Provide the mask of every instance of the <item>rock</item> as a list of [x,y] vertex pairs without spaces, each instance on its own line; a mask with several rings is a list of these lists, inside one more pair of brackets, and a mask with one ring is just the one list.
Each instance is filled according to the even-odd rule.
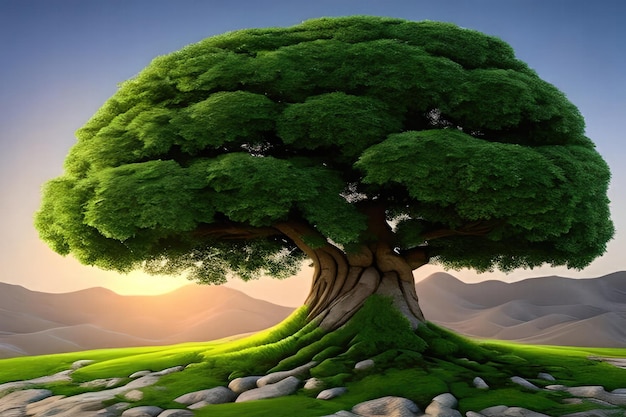
[[444,393],[437,396],[432,399],[433,402],[436,402],[447,408],[456,408],[458,405],[458,401],[452,394],[448,393]]
[[192,411],[179,409],[169,409],[171,410],[166,410],[157,416],[159,417],[193,417],[194,415]]
[[163,409],[159,407],[155,406],[140,406],[138,407],[130,408],[122,413],[120,417],[155,417],[162,413]]
[[482,414],[473,411],[470,411],[466,412],[466,417],[487,417]]
[[358,371],[361,371],[369,369],[373,367],[374,367],[375,363],[372,359],[368,359],[359,362],[355,364],[354,369]]
[[257,380],[257,387],[262,387],[269,384],[273,384],[287,378],[291,376],[297,377],[306,374],[311,368],[317,364],[317,362],[313,361],[306,364],[291,370],[286,371],[282,371],[271,373],[262,377]]
[[582,386],[580,387],[570,387],[566,388],[566,391],[575,396],[580,397],[590,398],[603,401],[610,404],[620,406],[626,406],[626,394],[616,394],[612,392],[606,392],[602,386]]
[[274,398],[289,395],[295,392],[300,384],[300,380],[294,376],[288,376],[288,377],[272,384],[263,385],[262,387],[243,392],[234,402],[243,402],[261,399]]
[[462,415],[459,411],[443,405],[435,401],[432,401],[425,410],[425,414],[430,417],[462,417]]
[[95,362],[94,360],[79,360],[72,363],[71,368],[71,370],[76,370],[80,368],[84,367],[91,364]]
[[545,387],[546,389],[556,391],[564,391],[568,388],[566,386],[562,385],[558,384],[560,385],[549,385]]
[[489,389],[489,387],[485,381],[480,377],[475,377],[473,380],[473,386],[479,389]]
[[556,380],[552,375],[548,373],[540,372],[537,377],[538,379],[542,379],[548,381],[556,381]]
[[25,415],[27,405],[31,403],[35,403],[48,397],[52,396],[52,392],[46,389],[26,389],[28,390],[16,391],[8,394],[0,399],[0,415],[9,417],[14,415],[18,417]]
[[626,394],[626,388],[619,388],[621,389],[616,389],[612,391],[611,392],[611,393],[616,394],[618,394],[623,395],[621,394]]
[[516,384],[519,385],[524,388],[531,390],[536,390],[534,391],[540,390],[540,388],[523,378],[516,376],[510,378],[511,381]]
[[104,379],[98,379],[81,383],[79,387],[88,388],[111,388],[115,386],[120,384],[123,380],[122,378],[108,378]]
[[550,417],[550,416],[520,407],[509,407],[503,405],[497,406],[490,407],[479,412],[486,417]]
[[363,417],[345,410],[341,410],[331,415],[322,416],[325,417]]
[[152,373],[152,372],[148,370],[144,370],[142,371],[138,371],[134,373],[129,376],[130,379],[135,379],[141,377],[146,376]]
[[332,388],[321,391],[317,396],[316,399],[327,400],[340,396],[347,392],[347,388],[345,387],[334,387],[336,388]]
[[28,404],[26,407],[26,414],[30,416],[32,415],[36,415],[40,414],[49,408],[53,404],[62,399],[66,396],[58,395],[56,396],[51,396],[33,403]]
[[257,388],[257,382],[262,376],[250,376],[246,377],[242,377],[232,380],[227,387],[237,394],[241,394],[242,392],[247,391],[251,389]]
[[498,405],[500,406],[495,406],[489,407],[480,411],[480,415],[481,414],[487,417],[498,417],[503,416],[505,411],[509,408],[508,407],[503,405]]
[[305,382],[304,389],[307,390],[315,390],[322,389],[325,385],[325,384],[321,379],[317,378],[313,377],[315,378],[310,378]]
[[219,404],[232,402],[237,398],[237,394],[227,387],[218,386],[218,387],[189,393],[178,397],[173,401],[186,405],[190,405],[202,402],[206,402],[206,404]]
[[93,417],[116,417],[120,416],[123,411],[131,405],[129,403],[121,402],[122,403],[117,403],[103,409],[96,411]]
[[413,401],[402,397],[387,396],[376,399],[360,403],[354,406],[351,411],[356,414],[366,417],[375,416],[398,417],[414,417],[422,412]]
[[130,401],[138,401],[142,400],[144,395],[142,391],[138,390],[135,389],[124,394],[124,398]]
[[169,368],[156,372],[154,372],[153,375],[158,376],[162,376],[173,373],[182,371],[186,367],[182,366],[176,366],[174,367]]

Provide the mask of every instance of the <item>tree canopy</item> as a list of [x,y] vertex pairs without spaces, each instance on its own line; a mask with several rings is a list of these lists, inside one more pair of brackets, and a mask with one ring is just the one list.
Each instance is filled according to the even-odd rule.
[[[503,270],[547,264],[581,268],[603,253],[613,233],[606,193],[610,176],[608,167],[585,134],[584,118],[566,96],[516,57],[511,46],[494,37],[445,23],[358,16],[314,19],[292,27],[242,30],[211,37],[154,60],[132,80],[128,80],[77,133],[78,141],[67,156],[64,175],[47,183],[35,222],[41,236],[57,253],[74,255],[80,262],[123,272],[138,268],[157,273],[185,272],[199,281],[221,283],[230,273],[248,279],[263,274],[284,277],[293,274],[307,255],[302,246],[316,247],[330,243],[348,253],[378,238],[371,230],[368,212],[377,206],[392,227],[392,245],[398,256],[418,248],[446,267]],[[285,232],[284,224],[300,224],[305,231],[298,239]]]

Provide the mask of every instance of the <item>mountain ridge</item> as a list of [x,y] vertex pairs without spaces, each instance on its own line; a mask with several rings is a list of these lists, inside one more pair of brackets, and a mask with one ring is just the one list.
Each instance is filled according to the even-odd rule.
[[[209,340],[262,330],[279,322],[291,313],[293,309],[254,298],[240,291],[222,286],[200,286],[191,284],[160,295],[120,295],[106,288],[96,287],[60,294],[32,291],[19,285],[0,283],[0,357],[66,352],[99,348],[158,345]],[[626,270],[596,278],[576,279],[553,276],[528,279],[510,283],[492,280],[475,283],[466,283],[447,273],[435,273],[416,284],[421,306],[428,320],[471,337],[513,340],[527,343],[587,346],[626,347]]]

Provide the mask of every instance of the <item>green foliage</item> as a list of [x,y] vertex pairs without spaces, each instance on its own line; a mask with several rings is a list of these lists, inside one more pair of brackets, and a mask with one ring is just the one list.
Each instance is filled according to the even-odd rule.
[[[132,80],[128,80],[77,133],[78,141],[66,158],[64,175],[47,183],[35,223],[42,239],[61,255],[73,254],[80,262],[123,272],[141,268],[153,273],[184,273],[201,282],[221,283],[231,274],[248,280],[265,274],[283,278],[293,273],[304,255],[291,239],[283,238],[275,227],[286,220],[315,228],[319,235],[302,237],[317,246],[331,241],[346,250],[371,240],[362,206],[383,203],[390,219],[400,219],[396,233],[403,250],[427,242],[432,258],[452,268],[509,269],[549,264],[581,268],[603,252],[613,233],[606,195],[610,171],[585,134],[583,117],[564,95],[516,58],[511,47],[497,38],[446,23],[356,16],[310,20],[294,27],[243,30],[212,37],[156,59]],[[489,234],[449,233],[441,238],[429,238],[436,230],[458,230],[476,223],[487,223]]]

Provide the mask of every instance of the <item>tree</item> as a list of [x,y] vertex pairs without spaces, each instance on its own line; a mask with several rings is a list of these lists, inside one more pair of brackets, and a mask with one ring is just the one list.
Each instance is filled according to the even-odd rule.
[[200,282],[220,284],[231,274],[247,280],[265,274],[281,278],[292,275],[307,257],[315,265],[311,291],[306,301],[310,319],[331,330],[345,322],[372,293],[387,295],[414,326],[423,320],[411,271],[431,261],[453,268],[469,267],[479,270],[530,268],[546,263],[580,269],[602,253],[613,234],[606,193],[610,175],[607,166],[585,134],[583,117],[558,89],[543,80],[515,56],[511,46],[496,38],[450,24],[370,17],[312,19],[294,27],[244,30],[212,37],[155,60],[118,90],[77,133],[78,141],[67,156],[64,175],[47,183],[35,223],[42,239],[61,255],[71,254],[83,263],[123,272],[138,268],[155,273],[183,273]]

